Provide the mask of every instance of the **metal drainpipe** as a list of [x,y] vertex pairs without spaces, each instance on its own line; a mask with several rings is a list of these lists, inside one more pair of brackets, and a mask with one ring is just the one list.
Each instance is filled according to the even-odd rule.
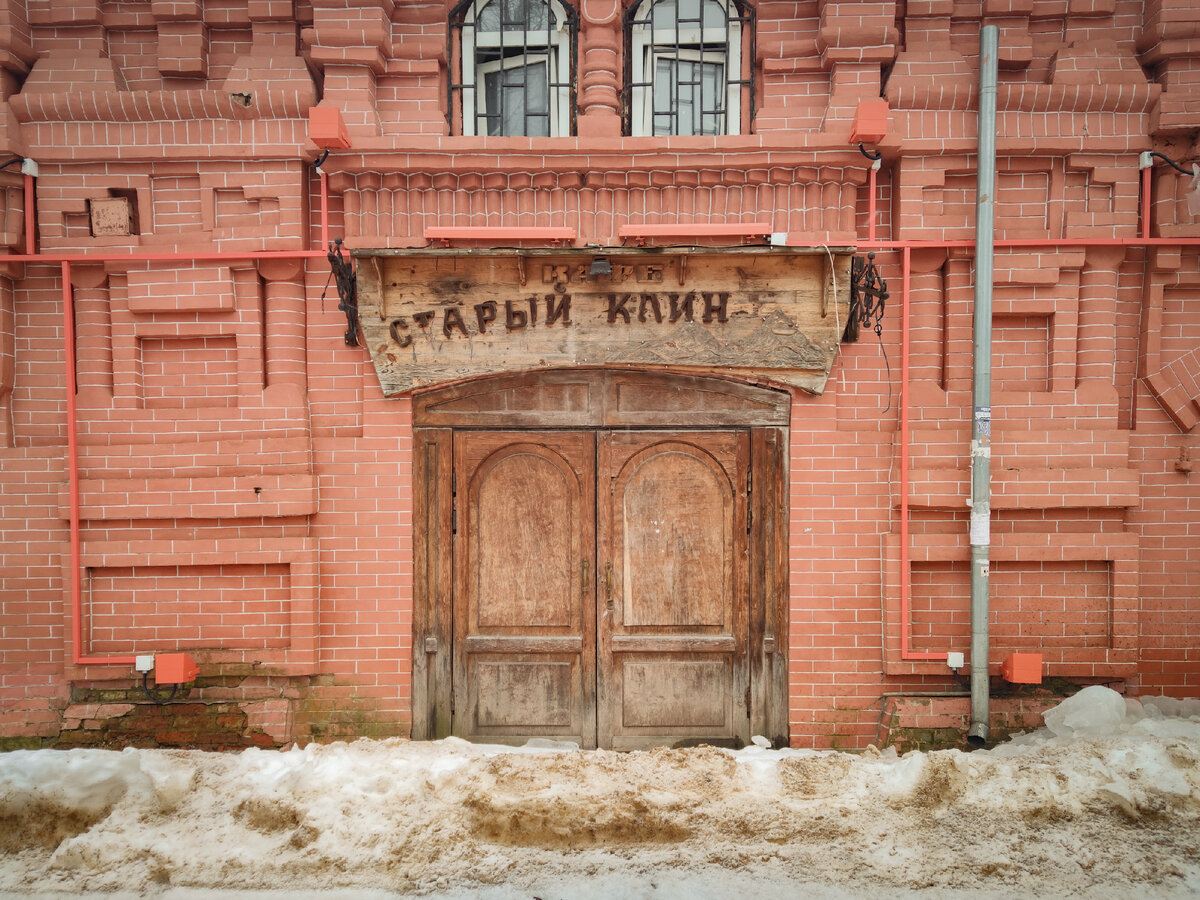
[[980,33],[980,81],[978,127],[978,161],[975,254],[973,404],[971,454],[972,467],[970,520],[971,590],[971,710],[967,742],[975,746],[985,745],[989,729],[989,634],[990,481],[991,429],[992,302],[993,284],[995,163],[996,159],[996,116],[998,29],[996,25],[985,25]]

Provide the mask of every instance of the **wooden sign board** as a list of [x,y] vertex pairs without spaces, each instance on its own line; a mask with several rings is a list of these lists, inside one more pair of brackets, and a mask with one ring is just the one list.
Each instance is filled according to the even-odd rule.
[[[735,251],[560,251],[355,251],[359,323],[385,395],[495,372],[583,366],[656,367],[766,379],[819,394],[824,388],[848,314],[850,254],[845,248],[835,252],[776,248],[739,249]],[[607,260],[612,274],[593,274],[595,259]]]

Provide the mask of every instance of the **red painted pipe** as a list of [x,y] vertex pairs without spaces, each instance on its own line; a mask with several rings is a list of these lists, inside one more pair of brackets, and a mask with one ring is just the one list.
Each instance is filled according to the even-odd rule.
[[100,262],[116,262],[127,261],[135,263],[146,262],[229,261],[271,259],[294,259],[325,258],[328,253],[318,250],[296,250],[292,251],[260,251],[166,252],[144,253],[121,252],[113,253],[56,253],[0,254],[0,262],[44,263],[48,264],[71,263],[86,264]]
[[[25,175],[26,254],[4,256],[5,261],[61,263],[63,279],[64,330],[66,350],[72,577],[72,628],[73,662],[78,665],[98,664],[133,665],[134,656],[82,657],[82,591],[80,567],[79,506],[74,344],[70,266],[72,262],[112,262],[197,261],[324,258],[325,250],[294,251],[119,253],[36,254],[35,250],[33,176]],[[902,660],[945,660],[946,652],[918,653],[911,651],[910,593],[909,498],[909,399],[911,250],[916,249],[974,248],[973,240],[932,241],[879,241],[875,239],[876,196],[876,172],[869,169],[868,240],[858,248],[902,251],[902,290],[900,424],[901,461],[900,486]],[[1142,170],[1141,238],[1026,239],[994,241],[996,248],[1031,248],[1052,249],[1104,246],[1200,246],[1200,238],[1149,238],[1150,168]],[[321,171],[321,238],[323,247],[328,247],[328,181],[326,173]]]
[[1151,167],[1147,166],[1141,170],[1141,194],[1140,203],[1141,239],[1146,240],[1150,239],[1150,208],[1151,186]]
[[[71,262],[121,261],[179,261],[312,258],[324,258],[326,251],[262,251],[245,253],[227,252],[202,253],[164,252],[160,253],[56,254],[36,254],[33,177],[27,174],[25,178],[25,206],[26,254],[5,256],[7,261],[61,263],[67,423],[67,450],[70,559],[71,563],[70,590],[72,665],[110,665],[133,666],[137,659],[132,655],[92,656],[83,654],[83,635],[80,488],[78,457],[77,384],[73,298],[70,280]],[[321,172],[321,228],[322,246],[328,245],[328,198],[327,175]]]
[[877,180],[876,169],[874,164],[869,168],[868,185],[868,241],[873,243],[876,239],[876,188]]
[[[909,568],[911,563],[909,494],[910,472],[909,450],[910,434],[909,411],[910,315],[911,252],[915,249],[975,248],[974,241],[875,241],[875,173],[872,168],[869,177],[869,208],[868,241],[858,245],[860,249],[889,249],[902,251],[901,332],[900,444],[901,463],[900,467],[901,617],[901,659],[905,661],[945,660],[946,652],[918,653],[911,651],[911,602]],[[1141,194],[1139,208],[1140,238],[1028,239],[994,240],[994,246],[1000,248],[1035,248],[1050,249],[1101,246],[1200,246],[1200,238],[1150,238],[1151,167],[1145,167],[1141,173]]]
[[35,230],[35,202],[34,179],[33,174],[25,173],[24,178],[24,209],[25,231],[25,247],[27,255],[36,253]]
[[70,279],[70,262],[63,261],[61,265],[67,423],[67,458],[69,485],[69,515],[71,574],[71,627],[72,661],[73,665],[134,665],[135,656],[92,657],[83,655],[80,510],[77,422],[75,340],[73,306],[73,296]]
[[329,243],[329,215],[328,192],[328,178],[327,173],[321,170],[319,174],[320,182],[320,212],[321,246],[323,252],[327,252]]
[[902,630],[901,659],[905,661],[929,661],[946,660],[947,652],[916,652],[911,650],[910,589],[909,489],[910,477],[909,442],[910,425],[909,418],[910,315],[911,247],[904,247],[902,257],[901,379],[900,394],[900,471],[901,615]]

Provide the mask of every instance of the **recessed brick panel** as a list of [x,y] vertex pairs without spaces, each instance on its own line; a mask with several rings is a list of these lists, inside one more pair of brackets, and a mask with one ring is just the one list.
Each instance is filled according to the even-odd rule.
[[290,571],[287,565],[233,565],[93,568],[88,578],[88,610],[92,653],[158,652],[204,648],[252,649],[257,648],[285,648],[289,642]]
[[[993,651],[1034,651],[1046,648],[1104,648],[1110,645],[1111,564],[1102,560],[1083,560],[1070,562],[996,561],[990,565],[990,637]],[[955,650],[970,651],[970,564],[966,561],[943,561],[915,564],[912,568],[912,646],[916,651]]]
[[237,407],[238,364],[236,339],[231,335],[187,338],[141,338],[138,343],[141,361],[143,406],[148,409],[177,409],[207,407]]
[[1049,390],[1050,317],[1046,315],[993,315],[992,382],[994,391],[1019,391],[1044,392]]

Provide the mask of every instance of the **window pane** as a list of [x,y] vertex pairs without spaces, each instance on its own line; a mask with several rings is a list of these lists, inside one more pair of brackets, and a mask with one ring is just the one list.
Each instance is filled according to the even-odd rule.
[[549,68],[545,60],[525,65],[512,65],[500,70],[486,73],[484,77],[487,134],[505,136],[549,136]]
[[480,32],[523,31],[545,30],[549,27],[548,16],[548,4],[542,0],[489,0],[479,9],[476,19],[476,27]]
[[659,0],[653,7],[651,19],[653,29],[673,29],[678,21],[682,20],[689,26],[694,27],[699,23],[705,28],[724,27],[726,20],[726,10],[718,0],[704,0],[702,9],[700,0],[682,0],[677,4],[676,0]]
[[716,61],[694,62],[660,55],[656,60],[653,90],[653,134],[658,135],[715,135],[724,133],[724,65]]

